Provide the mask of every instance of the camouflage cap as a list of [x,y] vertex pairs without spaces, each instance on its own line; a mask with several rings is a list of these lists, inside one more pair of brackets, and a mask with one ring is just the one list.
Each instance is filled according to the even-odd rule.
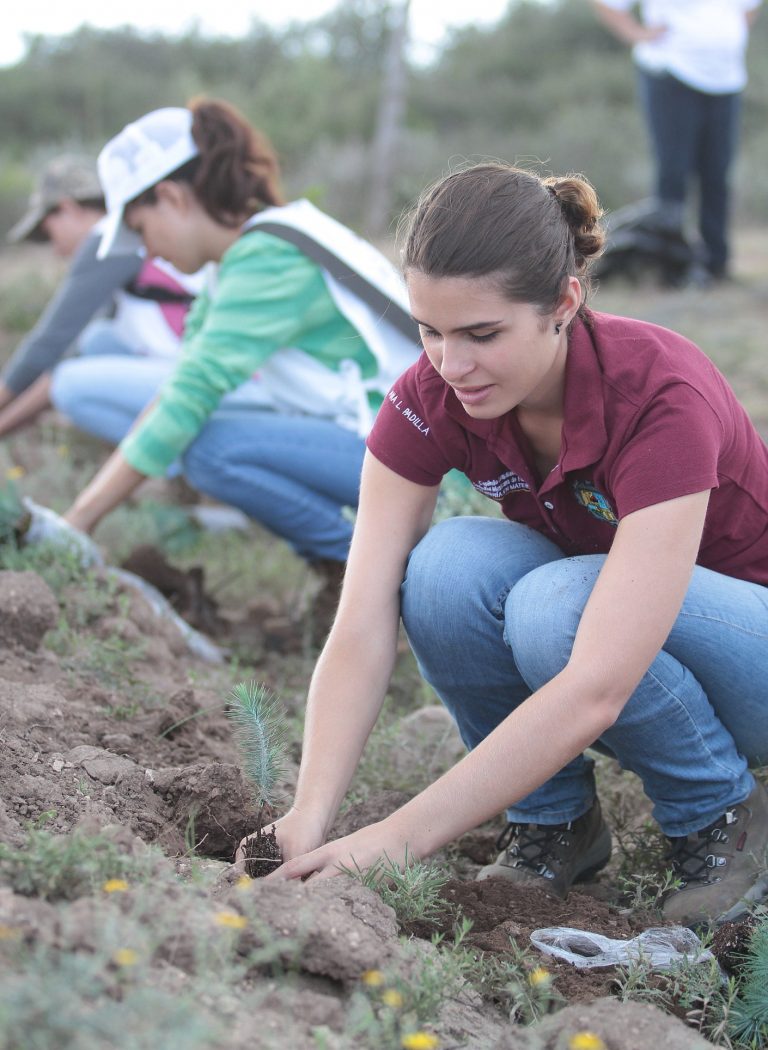
[[47,240],[40,227],[45,217],[65,199],[69,198],[78,201],[103,200],[103,192],[98,179],[95,161],[87,157],[75,155],[63,155],[56,158],[47,165],[29,199],[26,213],[7,234],[7,240],[14,242],[25,240]]

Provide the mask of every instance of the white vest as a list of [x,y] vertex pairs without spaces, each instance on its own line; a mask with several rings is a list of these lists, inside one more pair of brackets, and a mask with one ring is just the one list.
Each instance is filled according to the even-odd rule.
[[[365,436],[374,421],[368,395],[371,391],[384,397],[394,382],[417,358],[422,350],[415,338],[409,338],[322,268],[326,285],[339,311],[358,332],[376,359],[378,370],[375,376],[364,379],[356,359],[343,360],[339,371],[332,371],[304,351],[293,348],[280,349],[258,370],[258,382],[277,410],[302,412],[331,418]],[[273,222],[289,226],[311,237],[409,313],[409,306],[404,283],[394,266],[374,247],[304,199],[283,206],[270,208],[252,217],[244,226],[245,231]]]

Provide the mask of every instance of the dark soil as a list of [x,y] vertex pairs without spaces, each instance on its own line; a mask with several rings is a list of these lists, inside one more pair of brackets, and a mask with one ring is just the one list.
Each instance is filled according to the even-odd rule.
[[260,878],[269,874],[282,864],[282,855],[275,835],[274,826],[265,831],[261,830],[247,841],[243,851],[245,863],[245,874],[252,878]]
[[759,922],[754,917],[749,916],[738,922],[727,922],[718,927],[714,934],[710,949],[717,959],[722,969],[729,975],[738,975],[742,969],[752,935]]
[[[223,704],[231,684],[226,672],[209,667],[192,657],[174,626],[158,619],[143,599],[131,591],[104,598],[97,616],[75,590],[63,596],[69,621],[87,623],[76,636],[76,649],[57,655],[40,642],[45,624],[40,610],[58,603],[41,579],[33,573],[0,573],[0,622],[16,623],[17,643],[6,637],[0,656],[0,724],[5,758],[0,767],[0,841],[20,842],[28,822],[42,822],[49,830],[67,832],[83,820],[125,825],[146,842],[157,842],[172,855],[186,853],[193,845],[199,854],[230,860],[241,838],[255,830],[258,815],[250,786],[239,766],[239,757]],[[271,684],[268,670],[264,668],[265,683]]]
[[[598,933],[614,939],[631,939],[647,926],[612,906],[583,893],[572,891],[564,900],[549,894],[537,887],[513,883],[503,878],[492,878],[478,882],[449,881],[440,892],[449,907],[438,922],[410,924],[408,933],[429,939],[436,931],[451,936],[458,915],[472,920],[472,929],[465,942],[483,951],[498,954],[510,952],[510,945],[522,950],[530,950],[530,934],[536,929],[562,926]],[[553,957],[543,957],[542,963],[553,976],[556,990],[569,1002],[585,1001],[610,994],[614,981],[614,969],[580,969]]]
[[200,566],[183,569],[173,565],[157,547],[146,544],[134,548],[122,563],[122,567],[152,584],[189,624],[231,649],[244,648],[251,654],[267,651],[283,653],[297,653],[304,647],[306,630],[303,624],[280,608],[278,603],[271,599],[254,600],[243,610],[223,610],[217,601],[206,589],[204,569]]
[[223,626],[216,601],[205,592],[203,567],[194,566],[187,570],[178,569],[168,562],[160,550],[150,545],[142,545],[133,549],[122,563],[122,567],[154,585],[181,616],[195,628],[211,635],[219,635]]

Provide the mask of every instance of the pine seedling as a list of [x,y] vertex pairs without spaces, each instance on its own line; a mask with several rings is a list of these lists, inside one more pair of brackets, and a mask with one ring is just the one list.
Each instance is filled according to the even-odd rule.
[[227,713],[232,723],[243,761],[244,771],[252,783],[258,807],[257,827],[254,838],[249,840],[256,852],[246,850],[247,874],[260,874],[248,861],[259,860],[272,862],[274,858],[264,856],[268,839],[273,839],[275,855],[279,855],[279,849],[272,833],[266,835],[263,829],[273,819],[273,807],[276,801],[276,785],[286,771],[286,735],[278,698],[262,685],[252,682],[238,684],[232,691],[227,703]]
[[739,1046],[757,1047],[765,1046],[768,1039],[768,919],[764,919],[752,934],[746,956],[739,996],[733,1004],[730,1019],[730,1034],[736,1039]]

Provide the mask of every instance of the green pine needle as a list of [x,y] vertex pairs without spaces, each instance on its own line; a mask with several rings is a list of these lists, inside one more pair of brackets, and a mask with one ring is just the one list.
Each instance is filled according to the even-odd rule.
[[245,773],[253,783],[260,802],[274,805],[276,783],[285,774],[286,754],[286,739],[285,728],[278,698],[262,685],[253,682],[241,683],[234,687],[227,703],[227,713],[233,724],[240,751],[243,757]]
[[744,976],[739,996],[734,1005],[731,1016],[731,1034],[739,1041],[739,1045],[746,1045],[751,1047],[765,1046],[768,1038],[768,919],[764,918],[751,936],[744,967]]

